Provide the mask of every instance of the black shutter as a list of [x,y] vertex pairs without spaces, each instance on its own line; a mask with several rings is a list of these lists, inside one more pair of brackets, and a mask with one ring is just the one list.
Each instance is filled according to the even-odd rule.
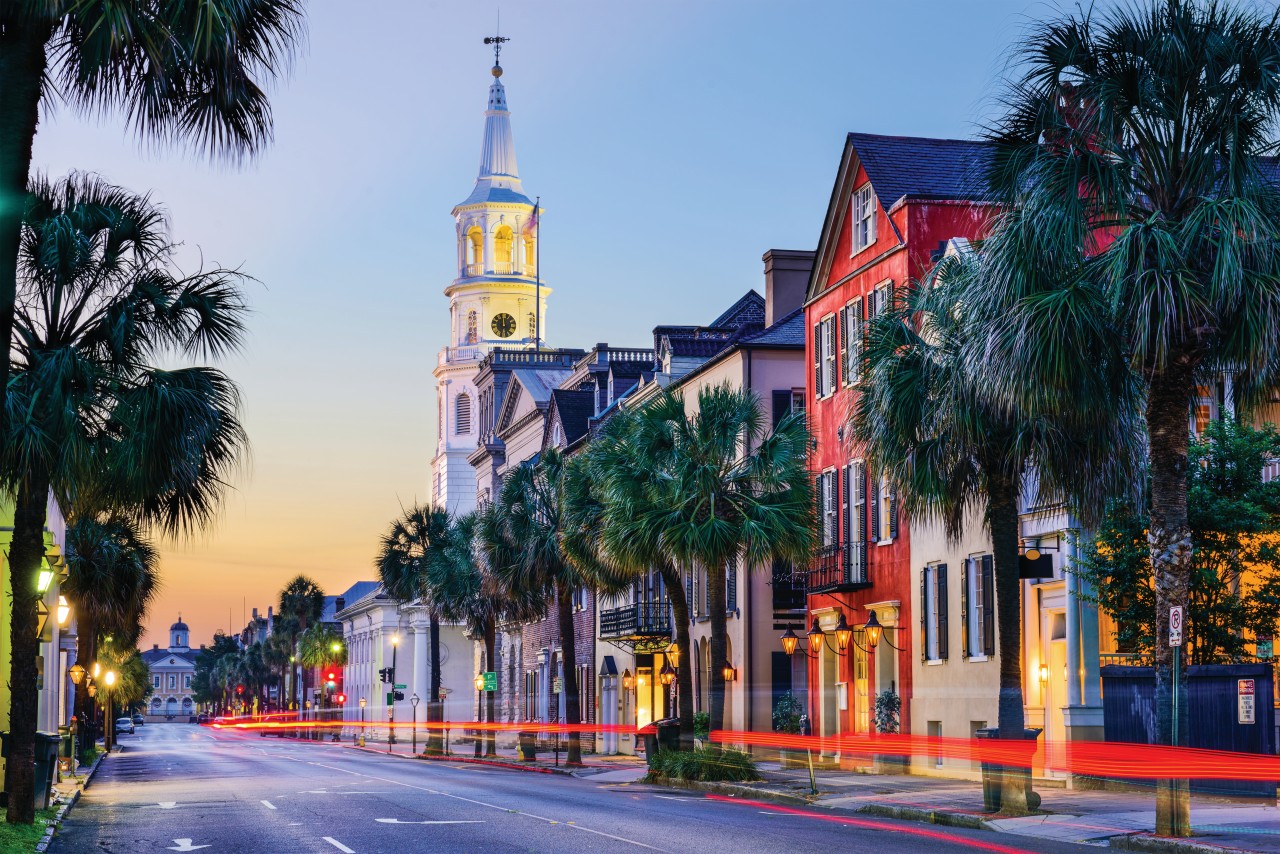
[[824,395],[821,377],[821,370],[823,349],[822,346],[822,323],[820,322],[813,326],[813,348],[814,358],[813,362],[814,372],[814,382],[815,398],[820,398]]
[[938,617],[938,650],[939,658],[944,661],[948,659],[948,636],[949,632],[948,613],[947,564],[940,564],[936,569],[938,579],[937,588],[938,605],[937,609]]
[[984,555],[981,560],[981,566],[983,590],[984,654],[990,656],[995,654],[995,615],[993,559],[991,555]]
[[837,373],[838,377],[837,386],[848,384],[849,379],[847,371],[847,359],[849,340],[848,307],[839,310],[839,321],[838,358]]
[[687,570],[685,577],[686,600],[691,623],[695,614],[697,606],[694,590],[693,574],[692,570]]
[[726,610],[731,613],[737,611],[737,565],[735,560],[726,567]]
[[896,486],[891,480],[888,485],[888,506],[887,511],[889,515],[889,536],[890,540],[896,539],[898,535],[898,510],[896,490]]
[[921,569],[920,586],[919,612],[921,661],[924,662],[928,660],[928,629],[929,615],[928,592],[929,568],[925,567]]
[[961,563],[960,590],[960,614],[962,625],[962,640],[961,659],[968,659],[971,647],[971,637],[969,619],[969,609],[970,611],[968,583],[970,560],[966,559]]
[[772,391],[772,424],[775,430],[784,417],[790,413],[792,393],[790,389]]
[[841,491],[840,517],[843,521],[843,534],[841,541],[847,545],[853,542],[853,532],[850,524],[851,520],[850,510],[853,475],[853,466],[850,464],[842,468],[843,480]]
[[881,504],[880,503],[880,480],[869,472],[867,485],[870,501],[870,526],[868,542],[879,542]]

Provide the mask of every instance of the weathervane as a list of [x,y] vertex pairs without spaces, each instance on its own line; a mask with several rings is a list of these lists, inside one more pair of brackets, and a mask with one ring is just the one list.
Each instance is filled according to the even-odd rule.
[[495,68],[500,67],[500,52],[503,44],[511,40],[509,37],[503,37],[499,35],[489,37],[485,37],[483,41],[487,45],[493,44],[495,55]]

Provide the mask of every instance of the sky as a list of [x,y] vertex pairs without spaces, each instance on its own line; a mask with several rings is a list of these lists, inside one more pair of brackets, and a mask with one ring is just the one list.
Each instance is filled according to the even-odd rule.
[[[55,177],[77,168],[151,195],[167,208],[184,265],[222,263],[250,273],[250,335],[243,353],[221,364],[241,387],[252,452],[214,526],[197,538],[161,542],[163,587],[142,643],[167,645],[168,627],[181,613],[198,645],[219,629],[239,632],[254,606],[264,612],[290,577],[305,572],[331,595],[371,578],[380,534],[401,509],[427,497],[436,419],[432,369],[449,330],[445,289],[455,271],[452,207],[469,195],[477,169],[492,54],[481,40],[494,32],[499,3],[384,0],[368,5],[311,0],[307,40],[288,77],[273,87],[275,142],[257,159],[237,168],[136,139],[119,116],[85,118],[62,108],[42,117],[33,167]],[[1033,18],[1049,16],[1053,6],[1025,0],[834,0],[645,0],[505,0],[500,11],[506,88],[524,191],[543,198],[541,273],[551,289],[545,335],[552,346],[649,346],[656,324],[708,322],[751,287],[763,291],[762,253],[771,248],[814,248],[847,131],[959,138],[974,136],[989,116],[1011,46]]]

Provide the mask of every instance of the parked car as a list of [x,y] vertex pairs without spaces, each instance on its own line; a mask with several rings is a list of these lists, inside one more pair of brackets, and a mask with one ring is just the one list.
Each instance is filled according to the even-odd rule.
[[115,725],[115,729],[116,733],[121,733],[126,732],[130,734],[135,734],[136,730],[132,718],[128,717],[121,717],[116,720]]
[[144,716],[140,714],[135,714],[132,716],[132,720],[135,726],[143,726],[145,722]]
[[197,724],[205,724],[209,723],[209,715],[202,713],[197,716]]

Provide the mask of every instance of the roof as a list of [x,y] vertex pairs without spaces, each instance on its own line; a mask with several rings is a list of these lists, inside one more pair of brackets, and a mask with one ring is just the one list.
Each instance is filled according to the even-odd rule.
[[616,377],[639,377],[642,373],[653,369],[653,361],[644,362],[636,361],[611,361],[608,365],[609,373]]
[[595,414],[594,392],[587,390],[572,390],[558,389],[553,392],[552,406],[557,412],[567,445],[574,442],[588,431],[589,421]]
[[355,583],[341,594],[325,597],[319,622],[337,622],[336,615],[338,611],[337,606],[337,599],[342,598],[344,602],[344,609],[367,597],[378,590],[381,582],[375,581],[361,581]]
[[753,323],[763,325],[765,316],[765,300],[758,292],[753,289],[748,292],[708,325],[712,327],[734,327],[746,325]]
[[176,658],[188,664],[194,665],[194,661],[193,656],[186,653],[180,653],[172,652],[166,648],[154,648],[140,653],[140,657],[150,666],[168,658]]
[[864,169],[883,208],[887,209],[905,196],[940,199],[976,199],[985,196],[985,175],[994,147],[992,143],[972,140],[939,139],[854,133],[849,133],[848,139]]
[[803,349],[805,345],[805,319],[803,307],[796,309],[761,332],[745,337],[739,343],[744,346],[759,346],[796,347]]
[[529,393],[536,403],[545,403],[549,401],[552,393],[572,372],[564,369],[552,370],[515,369],[512,373],[512,377],[520,382],[521,386]]

